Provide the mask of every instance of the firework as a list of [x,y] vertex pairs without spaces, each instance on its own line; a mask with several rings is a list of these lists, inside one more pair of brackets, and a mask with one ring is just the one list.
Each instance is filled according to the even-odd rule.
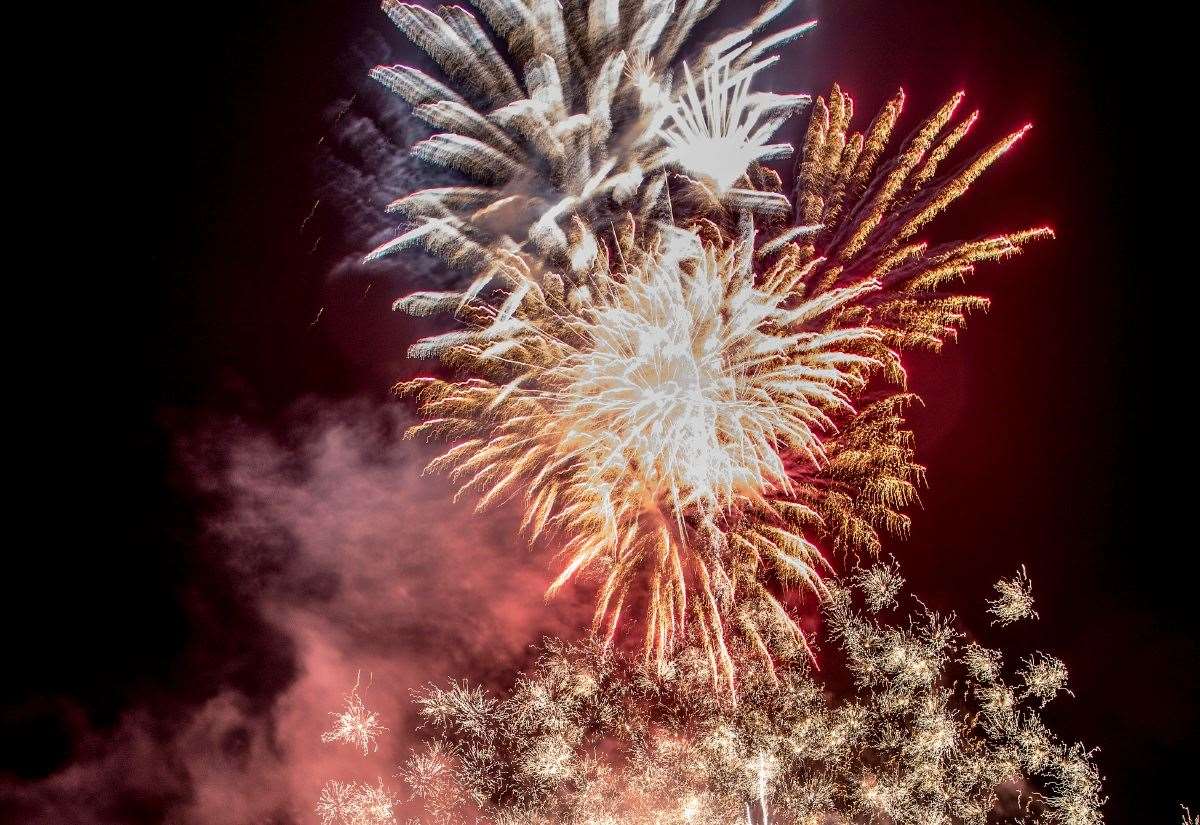
[[988,612],[995,616],[992,623],[1004,626],[1019,621],[1038,618],[1038,614],[1033,610],[1034,600],[1032,593],[1032,583],[1023,565],[1012,579],[1001,579],[994,586],[998,595],[996,599],[988,601]]
[[334,717],[334,723],[330,730],[322,734],[321,741],[327,743],[344,742],[352,745],[361,751],[364,756],[373,750],[378,750],[378,736],[387,731],[386,727],[380,724],[378,715],[366,708],[358,692],[359,685],[357,681],[355,687],[344,697],[345,707],[343,711],[329,714]]
[[905,583],[898,566],[893,559],[890,563],[877,563],[864,570],[857,571],[853,579],[862,592],[868,609],[874,614],[897,606],[897,597]]
[[316,807],[316,812],[323,825],[393,825],[396,821],[394,815],[397,800],[384,784],[382,778],[376,786],[364,783],[330,781],[324,786]]
[[479,6],[525,74],[519,80],[468,12],[384,3],[389,15],[458,85],[457,91],[411,67],[381,67],[374,73],[442,132],[415,146],[417,155],[467,174],[477,185],[418,191],[391,205],[406,221],[402,235],[370,254],[371,260],[418,243],[468,272],[463,291],[410,294],[395,306],[413,315],[453,314],[461,328],[416,343],[412,356],[442,360],[456,380],[424,379],[404,384],[427,421],[412,432],[458,443],[430,466],[447,471],[484,506],[519,498],[530,537],[555,536],[561,562],[550,595],[577,576],[592,579],[598,595],[593,627],[609,643],[622,626],[640,626],[646,660],[658,667],[693,637],[700,642],[715,678],[736,692],[735,636],[772,672],[773,651],[803,637],[780,596],[791,587],[821,594],[831,551],[877,553],[881,532],[903,535],[920,475],[903,422],[903,348],[940,348],[986,300],[946,290],[980,263],[1008,256],[1050,231],[1037,229],[930,247],[913,237],[1026,132],[1020,129],[943,175],[938,170],[975,122],[975,114],[955,122],[958,94],[883,161],[904,97],[893,98],[863,133],[851,133],[852,101],[837,88],[813,107],[790,199],[763,160],[791,153],[791,146],[767,141],[808,97],[751,92],[753,76],[772,61],[768,53],[807,29],[804,24],[752,41],[788,4],[769,3],[753,21],[700,47],[690,62],[676,60],[690,30],[715,4],[592,4],[491,0]]
[[872,282],[797,303],[789,290],[770,290],[754,286],[749,235],[739,244],[705,243],[698,234],[664,230],[642,245],[630,220],[617,231],[614,258],[590,299],[571,308],[568,296],[534,289],[492,314],[483,309],[473,332],[452,332],[420,343],[418,351],[451,359],[478,379],[464,384],[425,379],[408,384],[428,421],[412,431],[467,439],[430,465],[448,468],[463,490],[483,489],[480,506],[521,493],[532,539],[548,528],[562,535],[563,570],[550,587],[551,594],[575,575],[599,568],[601,583],[595,625],[610,640],[635,587],[646,587],[645,652],[659,662],[674,648],[690,618],[702,629],[716,670],[732,677],[725,630],[732,592],[739,590],[742,602],[734,620],[762,646],[763,620],[772,619],[788,633],[800,632],[777,599],[762,584],[764,567],[780,581],[819,590],[824,559],[804,531],[822,520],[809,502],[816,494],[784,456],[815,474],[829,462],[819,433],[835,429],[831,416],[852,414],[848,394],[862,387],[879,335],[871,329],[851,326],[818,332],[847,302],[876,287]]
[[[760,663],[747,667],[743,680],[744,701],[733,708],[709,690],[704,652],[691,647],[678,653],[665,670],[651,669],[593,646],[549,642],[539,660],[502,700],[461,684],[431,688],[420,697],[421,713],[432,734],[428,749],[416,752],[400,772],[427,813],[421,823],[686,823],[728,825],[769,821],[781,825],[816,822],[985,823],[992,812],[1025,816],[1024,822],[1100,823],[1100,780],[1088,750],[1060,741],[1006,683],[1000,653],[962,644],[952,619],[921,608],[890,623],[875,615],[870,580],[859,575],[850,589],[836,589],[823,605],[836,645],[854,680],[850,690],[831,695],[802,657],[780,658],[772,674]],[[997,693],[1015,697],[1002,707],[990,702]],[[1045,793],[1021,789],[1034,780],[1047,789]],[[980,655],[995,667],[971,664]]]
[[[435,61],[455,85],[453,89],[409,66],[376,67],[372,76],[412,104],[415,114],[443,131],[415,146],[413,152],[430,162],[461,171],[482,185],[425,190],[400,198],[388,208],[408,221],[410,229],[370,254],[371,259],[420,243],[481,278],[495,266],[499,251],[525,248],[578,276],[587,274],[599,231],[610,216],[629,210],[643,216],[661,208],[672,168],[684,157],[701,179],[720,182],[721,201],[733,207],[776,212],[790,209],[786,196],[733,186],[755,160],[784,150],[763,145],[788,116],[808,102],[807,97],[747,93],[749,78],[771,62],[762,55],[804,32],[810,24],[785,29],[752,46],[748,40],[788,8],[790,0],[771,2],[749,24],[712,40],[681,73],[678,57],[692,29],[718,5],[708,0],[622,4],[612,0],[591,3],[550,0],[481,0],[476,4],[490,26],[505,41],[509,60],[504,59],[474,16],[460,7],[440,7],[436,14],[421,7],[387,0],[382,6],[399,28]],[[694,72],[720,96],[700,98],[695,92]],[[692,95],[681,97],[683,73]],[[523,69],[520,79],[508,68],[510,62]],[[719,157],[703,150],[714,145],[723,149]]]
[[[419,245],[463,272],[459,290],[408,294],[394,308],[414,316],[449,315],[455,327],[415,343],[411,356],[440,362],[444,373],[400,384],[423,418],[410,433],[450,444],[428,467],[445,474],[482,509],[512,502],[530,539],[552,545],[559,565],[548,595],[581,578],[596,588],[593,634],[579,644],[548,640],[533,667],[501,698],[463,682],[429,688],[417,698],[430,741],[400,771],[427,823],[642,823],[985,822],[994,810],[1035,821],[1098,824],[1103,799],[1092,753],[1054,737],[1037,712],[1066,689],[1066,665],[1043,652],[1025,659],[1010,685],[1001,652],[963,640],[953,618],[919,608],[890,622],[905,583],[896,562],[875,563],[885,535],[904,536],[921,474],[907,427],[903,350],[939,350],[987,300],[952,289],[981,263],[999,260],[1052,233],[1043,227],[930,246],[917,235],[1027,132],[1021,128],[961,161],[952,158],[978,118],[958,115],[959,93],[892,147],[905,96],[898,92],[860,133],[852,130],[854,102],[836,85],[826,99],[754,91],[755,80],[810,23],[768,32],[789,2],[769,2],[749,23],[692,46],[687,38],[716,1],[477,0],[496,42],[464,8],[427,9],[388,1],[383,9],[446,75],[440,80],[409,66],[379,67],[372,73],[440,132],[413,147],[415,155],[463,174],[470,183],[404,194],[388,208],[401,219],[398,236],[369,254],[368,261]],[[814,651],[789,606],[796,591],[819,595],[829,644],[850,681],[843,689],[818,681]],[[988,605],[999,625],[1037,616],[1024,568]],[[784,122],[811,107],[790,192],[766,163],[794,153],[776,137]],[[328,786],[321,816],[374,793],[388,817],[395,800],[382,787]],[[351,703],[329,738],[363,744],[365,709]],[[640,630],[641,655],[627,656],[617,636]],[[859,562],[848,576],[833,576],[836,555]]]
[[[666,128],[658,130],[658,136],[667,143],[666,162],[699,176],[708,187],[710,196],[718,197],[728,191],[753,163],[775,157],[785,157],[793,153],[791,144],[766,144],[791,109],[809,103],[808,96],[753,95],[749,90],[755,72],[774,61],[763,61],[737,71],[732,64],[751,47],[747,43],[702,73],[702,95],[687,64],[683,67],[686,80],[680,99],[673,104]],[[784,109],[784,117],[770,115]]]
[[1068,676],[1064,663],[1056,657],[1042,654],[1035,657],[1031,657],[1024,662],[1024,667],[1019,675],[1024,684],[1022,698],[1037,698],[1043,706],[1053,699],[1060,691],[1073,695],[1066,687]]

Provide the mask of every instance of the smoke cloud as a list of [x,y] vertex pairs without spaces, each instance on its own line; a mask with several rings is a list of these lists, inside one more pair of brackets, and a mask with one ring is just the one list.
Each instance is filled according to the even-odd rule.
[[[469,496],[454,504],[448,481],[420,473],[433,448],[400,439],[408,416],[398,407],[352,402],[338,406],[306,405],[282,439],[234,422],[209,427],[181,442],[181,458],[198,485],[197,493],[215,503],[203,543],[233,584],[234,596],[262,620],[258,625],[230,620],[231,648],[261,649],[263,640],[237,639],[237,634],[264,634],[270,654],[249,665],[257,679],[228,679],[212,694],[165,713],[150,701],[125,713],[114,731],[76,731],[85,744],[74,764],[54,775],[5,794],[35,822],[168,822],[180,825],[242,825],[316,822],[313,806],[326,779],[379,781],[403,792],[393,772],[417,744],[412,689],[466,675],[490,688],[502,687],[529,657],[530,647],[545,635],[575,636],[589,609],[587,594],[565,593],[548,606],[541,597],[550,578],[546,554],[533,554],[518,536],[513,512],[475,514]],[[364,757],[349,744],[319,742],[361,673],[360,695],[388,728],[377,751]],[[187,692],[181,685],[155,685],[164,697]]]

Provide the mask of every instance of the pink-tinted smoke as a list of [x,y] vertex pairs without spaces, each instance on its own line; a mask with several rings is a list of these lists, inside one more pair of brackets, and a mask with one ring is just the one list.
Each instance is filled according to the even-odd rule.
[[[276,673],[263,661],[262,682],[282,685],[265,696],[230,685],[175,719],[164,720],[139,710],[126,714],[114,735],[94,736],[95,747],[64,771],[22,790],[23,802],[53,822],[95,823],[115,821],[103,802],[118,785],[132,798],[168,799],[166,821],[179,825],[249,825],[317,822],[313,807],[325,780],[385,782],[402,796],[403,786],[392,775],[416,742],[417,724],[409,692],[427,682],[466,677],[494,688],[505,684],[544,634],[575,636],[587,615],[586,595],[565,594],[548,606],[541,597],[548,580],[547,556],[528,552],[511,512],[473,514],[473,501],[452,502],[452,491],[444,478],[420,474],[431,449],[397,438],[407,423],[402,408],[350,403],[335,407],[310,406],[285,441],[229,423],[186,441],[185,462],[206,493],[223,503],[209,525],[210,537],[243,594],[293,647],[292,672]],[[351,745],[319,741],[361,670],[363,700],[389,730],[366,758]]]

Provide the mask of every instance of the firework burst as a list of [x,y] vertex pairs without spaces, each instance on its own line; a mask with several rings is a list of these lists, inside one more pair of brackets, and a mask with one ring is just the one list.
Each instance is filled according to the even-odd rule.
[[[709,689],[703,653],[693,648],[680,651],[665,670],[649,669],[593,647],[550,642],[536,663],[502,699],[460,684],[429,688],[418,700],[431,742],[412,756],[400,773],[429,817],[425,823],[686,823],[712,825],[891,822],[916,825],[990,822],[997,813],[1031,823],[1099,824],[1103,798],[1096,766],[1083,746],[1063,742],[1047,729],[1037,711],[1058,690],[1016,692],[1007,682],[1000,652],[962,643],[952,617],[917,609],[889,620],[873,607],[879,578],[866,569],[847,588],[833,587],[823,607],[836,647],[851,674],[852,686],[836,693],[815,679],[802,654],[782,655],[773,674],[753,659],[744,673],[744,701],[732,708]],[[1016,676],[1029,685],[1031,662],[1055,660],[1040,653]],[[1046,786],[1045,794],[1031,790],[1030,781]],[[1007,704],[994,703],[997,693],[1011,697]],[[893,564],[882,577],[899,575]]]
[[[800,632],[780,603],[761,583],[760,568],[767,568],[781,581],[819,590],[824,559],[804,531],[822,519],[807,501],[815,492],[790,465],[798,462],[814,474],[830,463],[820,435],[835,431],[833,418],[853,415],[848,393],[863,388],[880,335],[870,328],[829,324],[840,308],[879,286],[871,281],[798,302],[785,282],[769,289],[754,285],[751,232],[737,244],[707,243],[697,234],[663,227],[643,243],[631,218],[615,231],[613,261],[602,247],[601,270],[586,298],[531,286],[512,293],[498,311],[470,304],[475,330],[445,334],[416,344],[418,353],[438,356],[477,377],[469,383],[422,379],[407,384],[428,420],[411,431],[466,439],[431,464],[463,482],[459,491],[483,490],[479,507],[521,493],[526,525],[535,540],[547,527],[563,536],[564,565],[550,593],[577,575],[597,568],[601,581],[595,624],[610,640],[636,586],[650,595],[643,605],[646,655],[659,661],[673,648],[691,618],[702,631],[716,671],[732,679],[733,667],[725,645],[728,604],[736,589],[759,609],[738,611],[735,619],[765,653],[763,620],[769,618],[792,634]],[[409,311],[459,298],[419,293],[400,302]]]
[[707,42],[689,63],[675,62],[688,33],[713,4],[592,4],[491,0],[479,6],[525,75],[518,80],[468,12],[384,3],[393,20],[460,86],[461,94],[409,66],[381,68],[374,73],[443,131],[413,151],[474,178],[476,185],[419,191],[393,203],[405,230],[369,259],[419,243],[468,273],[469,286],[455,293],[416,293],[396,302],[397,309],[416,315],[453,314],[462,328],[418,342],[411,355],[441,360],[456,377],[405,383],[427,421],[412,432],[456,443],[430,467],[445,470],[484,507],[517,497],[529,535],[552,537],[562,560],[550,594],[577,576],[594,580],[597,596],[594,627],[609,643],[622,626],[640,625],[646,659],[658,663],[694,636],[705,650],[715,678],[736,690],[731,638],[745,638],[770,671],[772,649],[800,633],[781,596],[790,587],[820,593],[830,551],[875,553],[882,533],[903,535],[920,474],[904,424],[903,349],[941,347],[986,300],[946,289],[979,264],[1013,254],[1050,231],[1037,229],[930,247],[914,236],[1024,134],[1020,129],[944,174],[939,169],[975,123],[975,114],[955,122],[958,94],[885,158],[904,95],[892,99],[863,133],[851,133],[852,100],[838,89],[814,103],[790,199],[775,173],[758,162],[791,153],[791,146],[767,141],[810,98],[751,92],[752,81],[776,48],[807,30],[807,23],[752,41],[788,4],[769,3],[752,22]]
[[718,196],[729,190],[754,162],[789,156],[794,149],[789,143],[769,145],[767,142],[793,110],[809,103],[808,95],[789,95],[753,94],[748,90],[756,72],[774,63],[778,58],[760,61],[739,70],[733,68],[734,62],[751,48],[747,43],[720,60],[702,73],[700,91],[687,63],[683,67],[686,80],[680,99],[673,103],[668,124],[657,133],[668,146],[666,158],[672,163],[701,177]]
[[333,726],[321,736],[321,741],[327,743],[342,742],[355,746],[365,757],[370,751],[378,749],[378,737],[388,729],[379,722],[378,714],[367,709],[359,693],[359,682],[344,698],[345,706],[344,711],[329,714],[334,718]]
[[[400,198],[388,208],[405,219],[407,231],[370,253],[371,260],[414,245],[423,245],[477,276],[495,267],[498,250],[527,249],[573,275],[584,275],[592,266],[596,237],[610,218],[631,211],[640,217],[671,218],[663,211],[671,173],[685,163],[692,174],[718,185],[725,206],[766,214],[791,210],[785,196],[736,185],[757,158],[791,150],[791,146],[764,148],[765,140],[809,100],[805,95],[749,94],[749,78],[771,61],[763,55],[809,29],[811,23],[785,29],[752,46],[749,39],[788,9],[791,0],[769,2],[751,22],[710,40],[682,72],[679,55],[693,29],[718,6],[706,0],[625,4],[616,2],[481,0],[476,6],[507,45],[507,61],[472,15],[460,7],[440,7],[436,14],[418,6],[386,0],[383,7],[392,19],[458,85],[455,90],[411,66],[379,66],[372,76],[414,107],[412,112],[442,131],[412,149],[429,162],[460,171],[480,184],[425,190]],[[509,62],[524,68],[520,79],[508,68]],[[702,97],[692,75],[701,76]],[[707,211],[703,202],[689,212]],[[681,201],[674,217],[684,217]]]
[[[456,327],[415,343],[411,356],[440,362],[443,374],[401,383],[423,419],[410,433],[450,445],[428,468],[446,473],[481,509],[511,501],[523,514],[522,529],[557,551],[558,568],[547,594],[585,578],[597,591],[592,636],[579,645],[554,641],[504,698],[463,683],[426,690],[417,700],[432,740],[400,773],[431,822],[546,823],[986,822],[993,812],[1086,825],[1098,824],[1103,796],[1091,753],[1053,737],[1036,711],[1068,689],[1066,665],[1045,653],[1027,658],[1010,686],[1001,652],[962,640],[953,618],[920,608],[898,623],[878,615],[897,608],[904,581],[896,563],[872,564],[885,535],[904,536],[922,472],[905,425],[904,350],[939,350],[987,300],[953,289],[980,264],[1007,257],[1051,233],[1043,227],[930,246],[917,235],[1027,132],[1021,128],[959,162],[952,158],[978,118],[958,116],[958,94],[892,147],[905,96],[894,96],[861,133],[852,130],[854,102],[836,86],[826,98],[756,92],[753,83],[778,48],[810,29],[807,23],[765,34],[790,3],[770,2],[749,22],[683,52],[690,34],[716,1],[475,0],[496,39],[464,8],[424,8],[386,0],[384,10],[449,78],[449,85],[409,66],[378,67],[373,74],[441,132],[414,146],[415,155],[462,173],[470,183],[404,194],[388,208],[401,219],[398,236],[369,254],[369,262],[418,244],[465,272],[460,290],[408,294],[394,307],[413,316],[450,315]],[[816,681],[816,659],[788,601],[795,591],[819,595],[826,629],[850,682],[840,692]],[[318,808],[325,819],[392,815],[394,799],[384,787],[333,784]],[[811,106],[791,192],[765,163],[794,153],[774,136],[789,118]],[[1024,569],[988,605],[1000,624],[1037,616]],[[361,704],[351,702],[328,738],[372,745]],[[614,650],[619,634],[639,629],[641,657]],[[833,556],[869,557],[847,577],[833,577]],[[1047,794],[1021,797],[1024,781],[1039,781]]]

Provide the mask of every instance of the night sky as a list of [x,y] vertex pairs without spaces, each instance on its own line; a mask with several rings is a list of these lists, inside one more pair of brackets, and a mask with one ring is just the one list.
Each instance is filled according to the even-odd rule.
[[[336,498],[356,476],[409,478],[395,435],[404,413],[389,387],[414,372],[403,351],[421,330],[390,313],[390,303],[418,278],[401,259],[368,272],[343,263],[365,252],[363,231],[348,215],[345,170],[367,162],[338,113],[378,115],[390,104],[364,78],[372,62],[409,59],[402,37],[371,2],[197,4],[108,41],[102,62],[84,64],[56,113],[72,170],[29,207],[57,218],[39,241],[43,263],[9,303],[9,314],[44,327],[13,351],[23,424],[13,432],[18,459],[4,580],[6,640],[0,802],[16,822],[213,822],[189,808],[220,777],[287,769],[282,697],[316,668],[309,638],[279,618],[327,608],[362,627],[346,595],[363,572],[316,545],[389,506],[372,498],[353,519],[329,503],[338,532],[287,519]],[[941,357],[908,357],[911,385],[926,401],[911,413],[928,479],[910,542],[891,544],[914,589],[932,608],[955,610],[972,633],[1015,654],[1042,648],[1066,661],[1076,697],[1057,700],[1045,717],[1064,737],[1099,746],[1112,823],[1173,822],[1181,801],[1196,809],[1198,647],[1191,557],[1194,408],[1180,343],[1194,321],[1182,310],[1196,263],[1176,240],[1170,193],[1182,190],[1182,123],[1164,126],[1172,93],[1149,79],[1153,48],[1130,20],[1041,2],[801,2],[789,20],[821,19],[770,78],[776,88],[824,93],[835,80],[855,97],[860,128],[898,85],[908,94],[900,134],[960,88],[981,112],[972,147],[1033,121],[1036,127],[930,230],[939,239],[1048,223],[1059,236],[1004,264],[981,267],[973,285],[994,302]],[[398,661],[391,690],[398,709],[412,686],[403,679],[472,676],[500,681],[539,633],[571,627],[572,606],[545,608],[538,597],[543,559],[521,557],[491,570],[512,580],[513,630],[493,645],[464,640],[383,605],[377,644],[345,643],[369,661]],[[441,553],[428,506],[396,490],[396,516],[368,542],[372,552],[421,558],[401,573],[445,583],[444,615],[476,597],[453,573],[471,554],[524,553],[519,544],[496,551],[508,522],[463,528],[479,542]],[[989,626],[983,605],[993,582],[1025,563],[1034,582],[1041,622],[1003,631]],[[206,734],[193,723],[202,707],[211,721],[218,696],[238,720]],[[347,429],[354,433],[344,464],[312,447]],[[284,812],[244,814],[237,801],[225,822],[292,822]],[[271,510],[276,489],[294,492],[295,511]],[[748,11],[730,0],[717,24]],[[409,125],[399,120],[388,133],[403,145]],[[225,765],[201,782],[194,765]]]

